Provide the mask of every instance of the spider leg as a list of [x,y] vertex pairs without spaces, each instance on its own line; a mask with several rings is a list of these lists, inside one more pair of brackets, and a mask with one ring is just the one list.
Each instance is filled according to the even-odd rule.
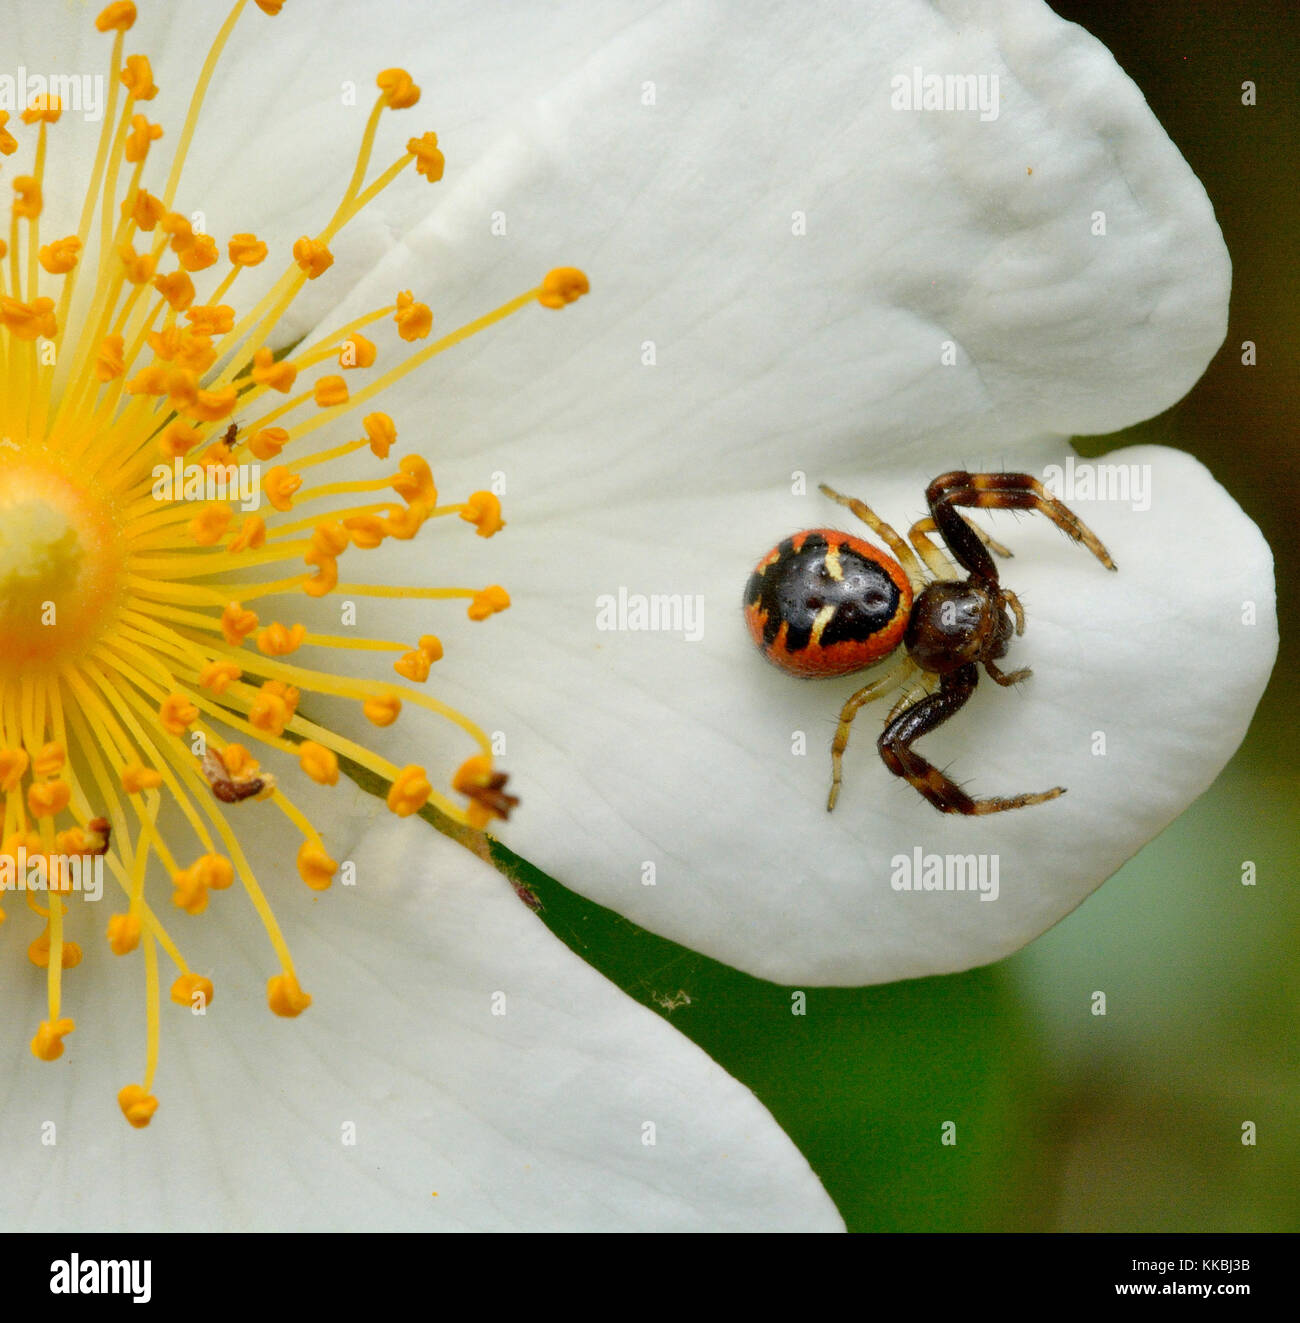
[[1002,686],[1011,686],[1028,679],[1032,674],[1032,668],[1024,668],[1011,672],[1002,672],[992,660],[985,660],[983,664],[988,675],[997,683]]
[[842,708],[837,729],[832,746],[832,783],[828,798],[827,811],[833,811],[839,795],[842,778],[842,760],[849,741],[851,724],[860,708],[898,685],[915,666],[910,658],[905,658],[884,676],[868,684],[851,695]]
[[[913,524],[908,534],[908,538],[935,577],[941,579],[953,578],[953,569],[940,548],[926,535],[938,531],[934,519],[926,517]],[[964,520],[985,546],[998,555],[1010,558],[1014,553],[963,516]]]
[[979,674],[974,663],[969,663],[942,677],[939,690],[908,708],[886,726],[878,741],[878,749],[885,764],[894,774],[904,778],[926,799],[942,812],[970,815],[984,815],[1044,802],[1065,793],[1063,786],[1045,792],[979,800],[973,799],[945,774],[910,747],[915,741],[945,721],[964,706],[976,687]]
[[1023,635],[1025,628],[1025,618],[1022,606],[1017,595],[1009,589],[1001,587],[1001,595],[1004,600],[1011,608],[1016,620],[1016,635]]
[[933,692],[940,682],[940,676],[935,673],[917,669],[921,671],[919,677],[901,693],[885,718],[886,725],[893,721],[898,714],[913,703]]
[[818,488],[831,499],[849,509],[866,524],[888,545],[907,574],[915,590],[919,590],[926,581],[925,574],[913,551],[892,527],[880,518],[864,503],[857,499],[845,496],[823,483]]
[[1083,544],[1109,569],[1114,570],[1116,566],[1103,544],[1072,511],[1049,493],[1033,475],[1021,473],[971,473],[959,470],[940,475],[926,489],[927,502],[939,532],[956,560],[972,575],[986,582],[998,584],[997,570],[991,557],[971,528],[959,515],[955,507],[1031,509],[1044,514],[1073,540]]

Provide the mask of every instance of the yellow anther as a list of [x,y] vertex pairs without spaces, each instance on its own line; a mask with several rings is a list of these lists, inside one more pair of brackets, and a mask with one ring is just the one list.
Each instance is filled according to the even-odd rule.
[[169,994],[174,1003],[199,1011],[205,1010],[212,1003],[214,992],[213,984],[210,979],[191,973],[179,975],[172,985]]
[[183,694],[171,693],[160,703],[159,716],[163,726],[172,735],[181,736],[191,724],[199,718],[199,709]]
[[49,742],[42,747],[32,760],[32,769],[35,775],[45,778],[56,776],[66,765],[67,755],[63,745],[56,742]]
[[392,479],[392,487],[409,504],[421,501],[429,510],[437,504],[437,491],[428,463],[419,455],[407,455],[399,462],[399,471]]
[[460,513],[460,518],[475,525],[479,536],[490,537],[506,526],[501,517],[501,507],[499,498],[494,494],[485,490],[472,493],[465,503],[465,507]]
[[287,627],[277,621],[259,631],[256,642],[259,651],[268,656],[284,656],[292,654],[300,647],[306,634],[305,626],[300,623]]
[[590,291],[590,285],[587,276],[580,269],[567,267],[554,269],[544,278],[538,300],[545,307],[557,309],[572,303]]
[[215,471],[226,469],[226,475],[227,481],[233,483],[237,475],[231,471],[233,455],[230,449],[223,440],[216,442],[207,448],[198,458],[198,464],[206,470]]
[[[286,394],[293,388],[299,370],[287,360],[276,363],[272,349],[264,347],[254,353],[252,376],[257,383]],[[281,429],[267,429],[277,431]]]
[[275,1014],[290,1018],[297,1016],[311,1004],[311,996],[302,991],[294,974],[288,970],[268,980],[268,1006]]
[[216,694],[224,693],[230,684],[240,678],[241,670],[235,663],[228,661],[212,661],[203,668],[198,676],[200,686]]
[[188,521],[187,529],[194,542],[200,546],[210,546],[216,544],[224,535],[233,519],[233,513],[230,507],[224,504],[214,504],[206,507]]
[[136,7],[132,0],[115,0],[100,12],[95,21],[95,28],[103,34],[111,31],[126,32],[135,24],[137,14]]
[[129,1084],[118,1092],[118,1102],[125,1118],[133,1128],[140,1129],[148,1126],[159,1105],[156,1097],[147,1093],[141,1085]]
[[257,7],[269,16],[277,16],[283,8],[284,0],[255,0]]
[[420,99],[421,90],[412,80],[408,72],[399,68],[392,68],[382,71],[377,77],[377,86],[386,93],[385,103],[389,109],[405,109],[414,106]]
[[384,413],[372,413],[363,418],[363,426],[372,451],[379,459],[386,459],[389,451],[397,436],[395,425],[391,417]]
[[387,807],[399,817],[410,816],[424,806],[433,791],[424,768],[414,765],[404,767],[392,784],[387,795]]
[[467,612],[470,620],[481,621],[496,613],[506,610],[511,605],[509,595],[501,585],[492,585],[475,593]]
[[234,868],[230,860],[217,854],[209,853],[199,857],[191,868],[204,887],[214,890],[224,890],[232,885],[234,878]]
[[320,891],[328,888],[338,867],[337,862],[318,846],[305,840],[297,853],[297,865],[301,878],[309,888]]
[[458,770],[453,779],[453,789],[471,799],[467,814],[469,826],[482,831],[493,818],[505,819],[519,802],[518,798],[505,792],[506,774],[495,771],[490,756],[480,754],[467,759]]
[[268,681],[263,684],[249,712],[248,721],[256,728],[275,737],[281,736],[294,716],[299,695],[297,690],[276,681]]
[[249,515],[242,522],[238,532],[228,545],[228,550],[233,553],[264,547],[266,540],[266,525],[261,516]]
[[175,420],[165,428],[159,440],[160,448],[164,456],[170,459],[182,457],[202,439],[201,433],[191,425],[180,420]]
[[441,660],[444,655],[444,650],[441,640],[435,635],[424,635],[419,639],[418,644],[419,649],[431,664]]
[[29,784],[27,795],[28,808],[34,818],[52,818],[65,809],[70,801],[70,787],[67,782],[59,780]]
[[350,534],[353,544],[360,549],[373,549],[381,545],[385,534],[382,520],[376,515],[362,515],[344,519],[343,524]]
[[345,380],[341,376],[331,375],[319,379],[315,384],[313,392],[314,400],[318,407],[325,408],[334,407],[348,403],[349,394]]
[[199,272],[209,268],[217,263],[220,255],[215,239],[205,234],[198,234],[178,255],[179,263],[184,270],[191,273]]
[[153,281],[153,287],[164,299],[174,311],[182,311],[191,305],[196,294],[194,285],[188,274],[183,269],[156,277]]
[[396,304],[395,320],[400,337],[405,341],[410,342],[427,337],[433,326],[433,314],[426,304],[415,302],[410,291],[398,293]]
[[152,100],[158,94],[158,89],[154,83],[150,61],[145,55],[127,55],[125,65],[118,77],[132,99],[138,101]]
[[20,748],[2,748],[0,752],[0,790],[9,793],[18,789],[30,763],[30,758],[26,751]]
[[333,264],[334,258],[327,246],[319,240],[303,236],[294,243],[293,250],[294,261],[310,280],[314,280],[324,273]]
[[195,241],[195,233],[191,220],[177,212],[165,212],[160,222],[164,233],[170,236],[170,246],[178,255]]
[[65,1017],[52,1021],[45,1021],[41,1023],[35,1036],[31,1042],[31,1051],[39,1060],[52,1061],[61,1056],[64,1049],[63,1038],[75,1030],[74,1020]]
[[306,564],[317,567],[317,573],[302,583],[303,591],[309,596],[320,598],[332,591],[338,584],[338,568],[336,558],[315,550],[309,550],[304,557]]
[[121,210],[123,217],[132,220],[140,231],[150,234],[157,226],[167,212],[161,201],[145,189],[138,188],[122,203]]
[[263,478],[263,491],[274,508],[285,513],[292,508],[292,498],[302,485],[302,477],[285,466],[276,466],[268,471]]
[[235,313],[233,308],[227,305],[207,305],[192,307],[186,310],[185,316],[192,324],[194,333],[201,336],[224,335],[233,330]]
[[[203,374],[215,362],[217,354],[210,337],[205,334],[198,334],[186,330],[181,333],[175,359],[179,365],[199,375]],[[227,396],[219,396],[223,401]]]
[[234,412],[238,404],[238,389],[234,384],[216,391],[198,390],[193,400],[186,408],[186,412],[198,421],[211,422],[224,420]]
[[341,344],[338,356],[339,366],[344,369],[370,368],[377,359],[377,349],[373,342],[358,333],[354,333]]
[[127,136],[124,146],[124,156],[127,162],[137,164],[145,160],[153,142],[163,137],[162,125],[149,122],[145,116],[137,114],[132,117],[132,130]]
[[0,155],[12,155],[18,150],[18,142],[5,127],[10,117],[7,111],[0,110]]
[[221,752],[221,760],[229,776],[237,780],[251,778],[259,771],[259,763],[244,746],[237,744],[230,744]]
[[[198,375],[190,369],[178,368],[167,371],[165,375],[166,387],[169,397],[169,404],[176,409],[188,408],[197,401],[199,389]],[[162,365],[154,365],[156,369]]]
[[406,150],[416,157],[416,171],[432,182],[438,182],[443,176],[445,165],[445,159],[439,147],[437,133],[427,132],[418,138],[414,137],[407,141]]
[[394,512],[383,521],[383,529],[386,535],[401,540],[409,540],[415,537],[429,516],[429,511],[423,502],[416,500],[403,509]]
[[398,660],[393,663],[393,668],[398,674],[415,683],[422,683],[427,680],[430,669],[430,660],[421,650],[412,650],[403,654]]
[[39,181],[33,177],[21,176],[13,179],[13,187],[17,196],[12,205],[12,215],[16,218],[35,219],[39,217],[43,208],[43,197]]
[[[50,939],[47,931],[35,939],[28,946],[27,955],[30,962],[40,968],[48,968],[50,956]],[[66,941],[62,943],[60,966],[63,970],[69,970],[80,964],[83,957],[80,946],[74,942]]]
[[258,460],[267,461],[277,458],[289,440],[288,432],[284,429],[276,427],[261,428],[249,438],[249,449]]
[[0,849],[0,856],[16,860],[20,850],[25,851],[30,858],[42,852],[40,836],[34,832],[15,832],[4,840],[3,845]]
[[130,764],[121,771],[121,783],[126,793],[133,794],[158,788],[162,783],[162,776],[156,769],[150,768],[137,761]]
[[350,540],[348,530],[338,521],[322,521],[315,526],[310,546],[322,557],[336,557],[344,552],[348,546]]
[[190,914],[196,916],[206,910],[209,898],[207,887],[196,871],[192,868],[174,872],[171,878],[174,888],[172,900],[175,905]]
[[68,856],[88,853],[86,838],[80,827],[73,827],[55,834],[55,840],[56,852]]
[[233,235],[228,244],[228,256],[233,265],[241,267],[253,267],[259,265],[267,256],[269,251],[267,245],[250,232]]
[[166,362],[173,362],[180,352],[185,331],[182,327],[172,324],[159,331],[148,333],[147,342],[159,360]]
[[54,304],[52,299],[45,297],[38,298],[29,303],[24,303],[11,297],[0,297],[0,322],[7,327],[15,338],[24,341],[33,341],[39,338],[54,339],[57,335],[57,323],[54,314]]
[[125,342],[122,335],[109,334],[101,341],[95,364],[95,373],[98,380],[105,383],[123,375],[125,370]]
[[55,275],[67,274],[76,267],[82,245],[80,239],[75,236],[67,236],[39,249],[38,259],[42,267],[49,273]]
[[391,693],[368,699],[363,703],[363,713],[371,723],[379,727],[386,727],[394,723],[400,714],[402,705],[399,697],[395,694]]
[[24,123],[31,125],[40,122],[55,124],[62,115],[62,99],[56,95],[46,94],[39,94],[31,99],[27,109],[23,111],[21,117]]
[[337,784],[339,777],[339,769],[337,757],[333,752],[324,746],[313,741],[306,741],[299,747],[299,759],[302,770],[313,780],[319,784],[331,786]]
[[126,383],[126,389],[129,394],[138,395],[160,396],[167,393],[169,376],[165,364],[155,363],[139,372]]
[[130,914],[115,914],[110,917],[107,927],[107,939],[111,950],[117,955],[126,955],[137,948],[141,933],[141,921],[137,916]]

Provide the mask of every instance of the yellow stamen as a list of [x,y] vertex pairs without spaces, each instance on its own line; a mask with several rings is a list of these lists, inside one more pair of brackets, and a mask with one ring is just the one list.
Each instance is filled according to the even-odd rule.
[[[445,651],[439,635],[422,634],[416,647],[388,639],[310,632],[290,616],[263,624],[249,604],[284,593],[466,602],[474,620],[509,606],[505,589],[339,583],[339,567],[390,538],[410,541],[453,512],[487,538],[505,526],[497,496],[483,491],[441,508],[431,467],[419,454],[403,454],[395,472],[353,479],[328,470],[367,447],[383,462],[397,443],[398,426],[383,408],[390,388],[433,358],[535,303],[560,308],[588,290],[582,273],[562,267],[502,306],[432,342],[433,312],[409,290],[286,356],[276,351],[277,327],[308,280],[336,279],[334,241],[344,227],[409,169],[434,184],[447,167],[436,133],[411,135],[404,155],[372,176],[370,164],[382,117],[417,105],[421,91],[404,69],[383,70],[350,177],[322,227],[275,256],[282,269],[258,299],[241,299],[241,273],[272,255],[250,230],[218,238],[202,231],[200,199],[178,200],[187,156],[223,51],[249,4],[235,0],[201,68],[179,133],[142,113],[159,91],[149,56],[123,50],[136,6],[115,0],[94,21],[110,39],[107,107],[74,232],[42,236],[48,156],[69,128],[56,97],[37,98],[14,123],[0,110],[0,156],[31,150],[12,175],[9,236],[0,242],[0,536],[0,853],[7,859],[71,859],[101,869],[119,897],[109,918],[88,920],[70,886],[28,900],[17,921],[35,923],[25,949],[45,979],[47,1012],[30,1043],[37,1059],[57,1060],[75,1021],[62,1013],[63,974],[106,954],[72,938],[89,921],[117,958],[140,952],[145,982],[145,1071],[117,1093],[125,1120],[141,1129],[153,1118],[164,985],[171,1002],[202,1013],[214,995],[210,978],[192,971],[162,919],[171,905],[195,917],[236,882],[259,918],[277,970],[266,985],[270,1011],[292,1018],[308,1007],[287,943],[244,849],[243,832],[292,827],[299,875],[310,888],[325,891],[338,870],[323,824],[316,824],[258,763],[259,751],[292,756],[311,782],[336,786],[344,758],[388,782],[387,806],[402,818],[432,807],[459,825],[481,826],[513,805],[490,761],[488,736],[473,720],[422,690],[294,664],[299,648],[346,661],[354,653],[385,652],[408,685],[424,685]],[[357,702],[375,728],[392,725],[407,700],[438,718],[464,747],[435,778],[423,767],[399,765],[314,720],[318,699]],[[312,432],[346,417],[341,438],[320,448],[304,444]],[[475,751],[453,780],[469,807],[451,799],[451,763]],[[281,0],[255,0],[262,14],[278,14]],[[152,175],[175,144],[160,187]],[[159,952],[175,971],[161,981]]]

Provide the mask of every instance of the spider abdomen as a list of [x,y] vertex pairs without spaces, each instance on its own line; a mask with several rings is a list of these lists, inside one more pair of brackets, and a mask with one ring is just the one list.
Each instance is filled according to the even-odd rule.
[[912,605],[912,588],[902,568],[886,553],[857,537],[831,529],[810,529],[783,540],[761,560],[748,580],[743,598],[747,624],[753,640],[769,661],[791,674],[804,677],[837,677],[870,666],[895,650],[902,641]]

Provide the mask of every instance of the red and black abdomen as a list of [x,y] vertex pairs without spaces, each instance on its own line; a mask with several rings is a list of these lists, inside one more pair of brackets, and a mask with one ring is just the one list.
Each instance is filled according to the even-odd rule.
[[888,554],[861,539],[836,530],[812,528],[787,538],[763,557],[748,580],[743,599],[747,623],[753,640],[769,661],[788,672],[805,678],[845,675],[871,665],[893,652],[902,639],[912,605],[912,590],[904,571]]

